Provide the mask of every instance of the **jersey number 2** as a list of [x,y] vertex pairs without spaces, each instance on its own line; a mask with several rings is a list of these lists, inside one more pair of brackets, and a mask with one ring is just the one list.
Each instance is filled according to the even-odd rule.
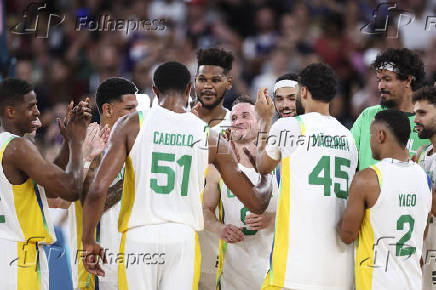
[[[150,185],[151,189],[157,193],[162,194],[169,194],[174,189],[175,179],[175,172],[173,168],[166,166],[159,165],[159,161],[175,162],[175,154],[158,152],[152,152],[152,158],[151,173],[163,174],[167,174],[167,181],[166,185],[158,185],[158,180],[155,178],[150,179]],[[183,175],[181,187],[181,196],[187,196],[188,189],[190,168],[191,168],[192,156],[188,155],[183,155],[176,161],[179,166],[183,167]]]

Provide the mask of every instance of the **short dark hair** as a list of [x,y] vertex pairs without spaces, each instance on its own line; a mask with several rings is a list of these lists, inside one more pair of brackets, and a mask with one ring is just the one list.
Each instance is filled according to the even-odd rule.
[[12,105],[18,105],[24,101],[23,95],[27,94],[33,90],[32,85],[25,81],[17,78],[5,78],[0,84],[0,106],[2,113],[5,106]]
[[246,95],[239,95],[232,103],[232,108],[236,105],[242,103],[247,103],[251,105],[255,105],[255,102],[250,96]]
[[413,91],[415,91],[420,88],[423,84],[425,77],[424,65],[420,57],[414,52],[406,48],[396,49],[390,48],[378,54],[372,66],[376,70],[386,64],[392,63],[394,66],[394,68],[398,70],[397,75],[399,80],[405,81],[411,75],[413,78],[411,83],[411,87]]
[[318,101],[329,102],[335,97],[336,93],[337,81],[336,76],[332,68],[326,64],[320,63],[315,63],[309,65],[305,67],[301,73],[299,74],[298,81],[301,85],[307,87],[311,94],[313,99]]
[[96,93],[96,103],[101,113],[102,109],[102,105],[106,103],[110,103],[114,101],[122,101],[121,95],[131,94],[135,94],[139,91],[134,83],[124,78],[120,77],[112,77],[114,78],[109,78],[103,81],[99,86]]
[[298,81],[298,75],[294,73],[290,72],[291,73],[287,73],[277,78],[275,82],[277,83],[278,82],[282,80],[291,80],[299,82]]
[[427,86],[419,89],[413,94],[413,103],[414,103],[421,100],[427,100],[430,104],[435,105],[436,105],[436,88],[431,86]]
[[178,62],[171,61],[162,64],[158,66],[154,72],[153,76],[153,80],[154,86],[158,89],[160,93],[164,94],[171,91],[179,93],[184,93],[188,84],[190,83],[191,79],[191,75],[189,71],[186,66]]
[[401,146],[406,147],[411,133],[410,124],[409,120],[407,116],[404,112],[392,109],[387,109],[389,110],[384,110],[379,112],[375,115],[374,122],[382,122],[386,124],[386,125],[391,131]]
[[202,65],[212,65],[222,67],[225,74],[227,74],[232,68],[232,63],[234,59],[232,53],[220,48],[208,48],[206,49],[199,49],[197,53],[197,57],[198,63],[197,69]]

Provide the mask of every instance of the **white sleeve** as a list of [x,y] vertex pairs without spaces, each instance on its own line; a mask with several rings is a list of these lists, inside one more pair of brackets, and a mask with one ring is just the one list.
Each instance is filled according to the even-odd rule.
[[277,161],[281,160],[284,156],[288,156],[293,150],[295,143],[296,138],[301,135],[301,131],[300,126],[297,120],[293,117],[289,117],[280,119],[272,125],[268,138],[266,148],[267,155],[271,158]]

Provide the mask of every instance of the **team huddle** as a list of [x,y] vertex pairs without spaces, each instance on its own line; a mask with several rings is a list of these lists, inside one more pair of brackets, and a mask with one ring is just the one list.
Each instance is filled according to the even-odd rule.
[[[436,229],[432,216],[436,214],[436,198],[433,199],[436,163],[433,147],[436,143],[436,88],[422,85],[424,66],[420,58],[408,49],[388,49],[378,54],[372,66],[376,72],[381,101],[380,105],[369,107],[362,112],[350,131],[330,115],[330,103],[336,94],[337,85],[336,76],[330,67],[321,63],[310,64],[298,74],[288,73],[278,78],[270,91],[266,88],[259,89],[256,99],[242,95],[233,100],[231,112],[223,106],[225,92],[232,88],[232,54],[220,48],[199,49],[197,70],[193,83],[187,66],[174,61],[161,64],[153,72],[153,106],[138,112],[137,88],[133,82],[119,77],[105,79],[96,90],[96,102],[100,123],[90,123],[92,112],[89,98],[68,106],[64,119],[57,122],[64,141],[55,162],[46,161],[31,140],[40,123],[36,96],[31,85],[20,79],[5,79],[0,84],[0,104],[2,123],[0,138],[0,267],[2,271],[1,289],[49,289],[48,259],[42,247],[56,242],[54,227],[48,212],[49,207],[64,208],[67,213],[68,254],[74,289],[203,289],[345,289],[436,289],[436,263],[432,253],[436,247]],[[197,96],[191,100],[191,90]]]

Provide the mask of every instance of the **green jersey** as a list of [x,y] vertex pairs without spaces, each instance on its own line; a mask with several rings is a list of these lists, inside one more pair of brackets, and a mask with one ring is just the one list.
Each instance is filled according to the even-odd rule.
[[[376,114],[380,111],[386,109],[377,104],[376,106],[372,106],[365,109],[354,123],[351,132],[354,138],[358,152],[359,156],[359,170],[364,169],[378,162],[372,158],[372,154],[370,146],[370,126]],[[431,142],[427,139],[420,139],[417,134],[415,130],[415,125],[414,120],[416,115],[412,113],[406,113],[410,121],[411,133],[407,146],[411,157],[415,155],[418,150],[422,145],[427,145]]]

